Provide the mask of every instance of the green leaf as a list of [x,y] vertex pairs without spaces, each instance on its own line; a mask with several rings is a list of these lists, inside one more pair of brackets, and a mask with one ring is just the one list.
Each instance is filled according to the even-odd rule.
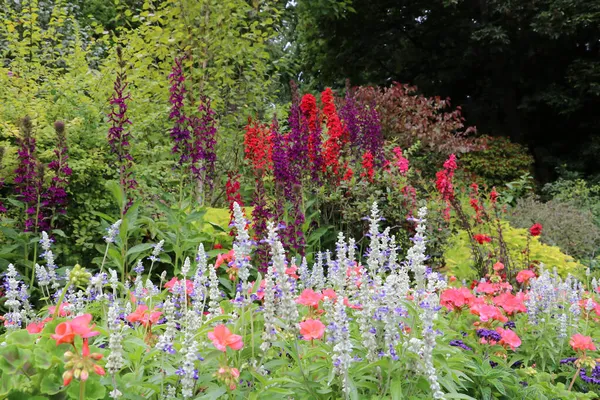
[[61,377],[55,374],[45,374],[41,382],[40,387],[40,391],[45,394],[54,395],[62,390],[62,381]]
[[154,247],[154,244],[150,243],[143,243],[134,246],[128,250],[126,254],[127,256],[136,255],[149,249]]
[[37,346],[34,350],[34,360],[35,360],[34,364],[36,368],[45,370],[46,369],[50,368],[52,364],[52,356],[42,349],[38,347]]

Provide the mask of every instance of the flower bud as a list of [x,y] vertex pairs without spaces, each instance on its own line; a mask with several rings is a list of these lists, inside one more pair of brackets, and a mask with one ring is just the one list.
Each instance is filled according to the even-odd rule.
[[101,376],[104,376],[106,372],[102,366],[98,365],[95,364],[93,367],[95,373]]
[[99,353],[93,353],[89,356],[93,359],[96,360],[101,360],[103,357],[103,355]]
[[73,376],[76,378],[74,379],[79,379],[79,378],[81,374],[81,369],[74,369]]
[[64,386],[68,386],[72,380],[73,378],[73,372],[72,370],[68,370],[64,372],[62,378],[63,376],[63,384]]
[[86,368],[81,371],[80,378],[82,381],[86,381],[89,377],[89,373]]
[[64,354],[65,359],[68,360],[72,358],[74,354],[74,353],[70,351],[66,351]]

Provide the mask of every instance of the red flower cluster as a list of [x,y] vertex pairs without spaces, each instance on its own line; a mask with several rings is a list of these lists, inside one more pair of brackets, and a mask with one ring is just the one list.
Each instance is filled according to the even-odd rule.
[[249,118],[248,124],[246,127],[246,131],[244,143],[245,147],[245,159],[250,160],[255,171],[271,169],[272,165],[272,137],[270,129],[265,125],[260,123]]
[[476,234],[475,233],[474,238],[479,244],[490,243],[491,241],[491,237],[487,235],[483,234]]
[[323,159],[323,171],[330,169],[336,177],[339,173],[339,158],[344,142],[344,129],[337,113],[333,94],[330,88],[328,88],[320,94],[323,105],[323,113],[325,114],[328,137],[324,144],[322,153]]
[[536,223],[530,227],[529,231],[532,237],[533,236],[538,236],[541,234],[542,230],[542,226],[540,223]]
[[363,177],[367,178],[369,182],[373,182],[374,172],[374,159],[373,154],[369,151],[368,151],[364,153],[362,160],[362,164],[363,172],[361,173],[361,177]]
[[449,219],[449,203],[454,197],[454,190],[452,180],[454,173],[457,168],[456,157],[454,154],[451,154],[447,160],[443,164],[444,169],[436,173],[436,186],[441,195],[443,200],[447,202],[448,205],[445,211],[444,215],[446,219]]

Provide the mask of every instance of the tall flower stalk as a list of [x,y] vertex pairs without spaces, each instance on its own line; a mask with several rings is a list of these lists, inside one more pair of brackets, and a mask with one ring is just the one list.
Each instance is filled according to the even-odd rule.
[[44,179],[39,175],[42,171],[39,166],[36,151],[36,141],[33,135],[33,125],[30,117],[26,116],[21,120],[21,136],[18,140],[19,147],[17,154],[19,163],[15,173],[15,190],[17,194],[17,198],[25,204],[26,210],[26,216],[23,229],[27,232],[37,232],[39,227],[40,220],[43,219],[40,208],[41,193],[41,179]]
[[50,184],[43,196],[43,208],[49,211],[48,222],[51,229],[54,225],[54,219],[57,214],[66,214],[67,198],[67,194],[66,189],[68,185],[70,175],[73,173],[68,164],[68,149],[64,122],[60,121],[56,121],[54,126],[57,137],[56,147],[54,151],[55,159],[48,165],[48,169],[54,173]]
[[130,94],[126,93],[128,85],[126,71],[125,72],[126,62],[123,60],[122,49],[117,46],[117,59],[118,69],[113,87],[114,92],[110,102],[112,109],[108,116],[111,126],[108,132],[108,141],[112,152],[115,158],[115,163],[118,170],[120,185],[124,194],[125,202],[121,207],[121,218],[133,202],[133,191],[137,186],[137,181],[134,179],[132,170],[133,166],[133,158],[130,152],[130,143],[132,136],[129,127],[132,123],[127,116],[128,107],[127,102],[130,98]]

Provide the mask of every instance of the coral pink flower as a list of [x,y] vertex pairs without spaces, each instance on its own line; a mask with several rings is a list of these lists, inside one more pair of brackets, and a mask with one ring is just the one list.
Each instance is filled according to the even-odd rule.
[[532,270],[527,269],[527,270],[520,270],[516,277],[517,282],[522,284],[527,282],[531,279],[537,276],[536,275]]
[[508,318],[502,314],[499,308],[491,305],[485,304],[475,304],[470,307],[470,312],[475,315],[479,315],[481,322],[486,322],[490,320],[495,320],[503,322],[507,322]]
[[155,311],[150,312],[146,305],[138,305],[135,311],[127,316],[126,320],[132,323],[139,322],[142,326],[147,327],[158,322],[159,319],[163,312]]
[[496,330],[501,336],[500,344],[509,346],[513,350],[521,345],[521,340],[516,333],[509,329],[505,329],[498,327]]
[[50,337],[55,340],[57,345],[64,343],[73,343],[75,336],[75,334],[72,329],[70,324],[67,322],[63,322],[56,326],[55,333]]
[[498,262],[493,265],[494,272],[495,271],[500,271],[504,269],[504,264],[500,262]]
[[[59,308],[58,316],[63,317],[67,316],[70,313],[64,310],[64,307],[71,305],[68,303],[61,303],[60,307]],[[56,306],[49,306],[48,309],[49,315],[53,315],[56,310]]]
[[322,293],[323,299],[327,298],[333,301],[334,303],[337,299],[337,295],[336,293],[333,289],[329,288],[322,291]]
[[40,333],[48,322],[52,320],[52,317],[49,317],[39,322],[33,322],[28,325],[26,329],[31,334]]
[[570,344],[575,351],[581,351],[585,352],[587,350],[595,351],[596,348],[590,336],[586,336],[579,334],[574,334],[570,340]]
[[320,320],[308,319],[300,323],[300,332],[303,336],[303,340],[307,340],[320,339],[323,335],[325,330],[325,326]]
[[227,267],[229,263],[230,262],[234,260],[234,252],[235,251],[231,250],[228,252],[223,254],[219,254],[215,263],[215,268],[219,268],[224,263]]
[[441,305],[449,309],[458,310],[464,306],[470,304],[475,297],[470,291],[470,290],[464,287],[458,289],[452,288],[448,289],[443,292],[440,297],[440,301]]
[[208,337],[212,342],[215,347],[219,350],[225,352],[227,347],[229,347],[234,350],[239,350],[243,348],[242,336],[233,334],[224,324],[220,324],[215,327],[214,330],[208,333]]
[[496,297],[493,300],[495,305],[502,307],[508,315],[520,312],[526,312],[527,309],[524,303],[525,295],[521,293],[515,296],[510,293],[506,292]]
[[530,227],[529,231],[532,236],[538,236],[541,234],[542,230],[542,226],[540,223],[536,223]]
[[296,300],[297,303],[307,306],[311,306],[317,308],[319,304],[323,297],[321,294],[315,292],[311,289],[305,289],[301,294]]
[[[175,277],[173,277],[169,282],[165,283],[164,287],[168,289],[172,293],[176,285],[182,282]],[[193,292],[194,288],[193,283],[193,281],[189,279],[186,279],[185,284],[186,282],[186,294],[189,295]]]
[[296,265],[292,265],[292,266],[286,269],[285,272],[287,275],[296,280],[297,280],[300,278],[296,273],[296,272],[298,268]]
[[85,339],[101,334],[97,331],[92,331],[95,325],[89,326],[92,319],[92,314],[84,314],[84,315],[77,317],[70,321],[63,322],[56,326],[55,333],[50,337],[55,340],[56,340],[57,344],[66,343],[73,343],[75,336],[79,336]]

